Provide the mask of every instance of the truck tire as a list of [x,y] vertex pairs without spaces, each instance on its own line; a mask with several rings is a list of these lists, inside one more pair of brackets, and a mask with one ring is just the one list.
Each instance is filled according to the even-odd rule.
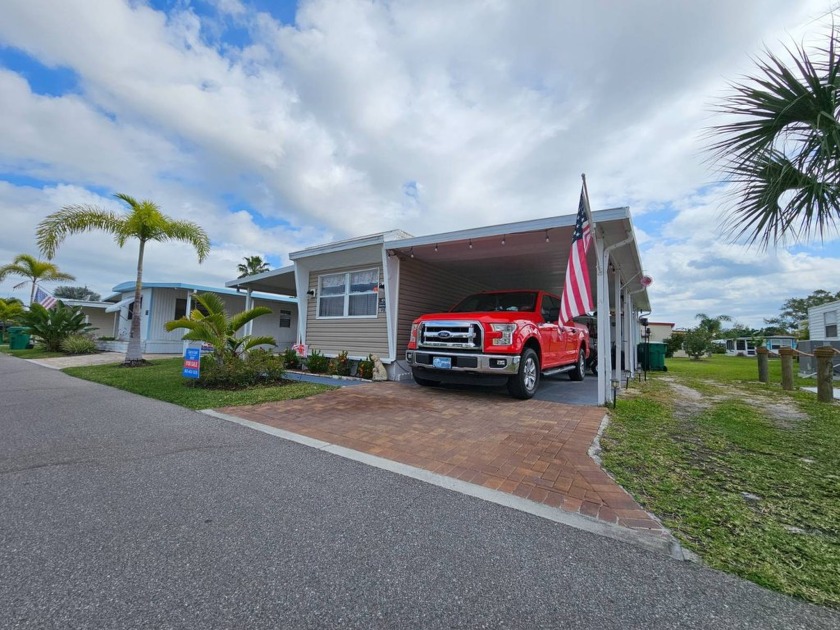
[[578,353],[578,359],[574,368],[569,373],[570,379],[573,381],[583,381],[585,376],[586,366],[585,350],[581,347]]
[[540,368],[538,355],[532,348],[526,348],[523,352],[520,358],[518,373],[509,378],[507,386],[509,393],[514,397],[520,399],[529,399],[533,397],[538,387],[540,378]]
[[417,384],[424,387],[430,387],[440,385],[439,381],[423,378],[416,375],[416,373],[412,372],[412,375],[415,382]]

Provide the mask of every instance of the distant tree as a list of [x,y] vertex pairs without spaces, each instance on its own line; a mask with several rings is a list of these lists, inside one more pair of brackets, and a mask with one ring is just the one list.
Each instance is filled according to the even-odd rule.
[[712,339],[713,337],[707,329],[701,326],[686,331],[683,345],[683,349],[692,359],[697,360],[711,352],[712,348]]
[[757,62],[757,73],[734,85],[733,92],[718,106],[718,112],[735,119],[710,130],[712,137],[717,139],[710,147],[712,155],[729,181],[734,185],[734,207],[724,227],[734,237],[745,237],[750,244],[756,243],[763,248],[781,243],[788,236],[799,242],[830,233],[840,219],[840,123],[837,116],[840,106],[840,28],[832,27],[826,45],[809,52],[800,46],[787,50],[791,60],[786,63],[770,52]]
[[840,291],[832,293],[823,289],[818,289],[805,298],[790,298],[784,302],[777,317],[764,319],[764,323],[782,329],[790,333],[796,333],[799,337],[803,327],[807,322],[809,308],[840,300]]
[[666,357],[673,357],[677,351],[682,350],[685,337],[685,332],[681,331],[672,331],[671,336],[663,340],[666,346]]
[[0,282],[10,275],[20,276],[28,279],[13,288],[23,287],[27,282],[31,282],[30,305],[34,300],[35,292],[37,283],[65,280],[75,280],[74,276],[60,271],[57,265],[50,262],[39,260],[34,256],[26,254],[18,254],[12,263],[0,267]]
[[722,330],[718,336],[718,338],[725,339],[732,339],[746,337],[750,338],[756,335],[760,331],[739,323],[735,323],[733,326],[726,330]]
[[55,297],[66,299],[92,301],[99,301],[101,298],[100,294],[91,290],[86,286],[83,287],[63,285],[58,287],[52,292]]
[[[128,240],[137,239],[139,247],[134,298],[134,303],[139,305],[141,301],[143,263],[146,244],[151,241],[163,242],[178,241],[192,245],[196,252],[200,264],[210,251],[210,241],[205,231],[195,223],[175,220],[163,214],[155,203],[147,200],[139,201],[126,194],[119,193],[114,196],[129,205],[129,214],[120,214],[89,205],[68,205],[45,218],[36,228],[37,241],[42,253],[50,259],[54,256],[58,246],[67,235],[95,230],[101,230],[112,235],[119,246],[123,247]],[[137,308],[132,316],[130,335],[124,365],[129,366],[143,365],[140,337],[141,309]]]
[[733,321],[731,317],[727,315],[721,315],[712,317],[704,313],[699,313],[694,317],[699,320],[698,327],[708,332],[711,339],[721,335],[723,326],[723,322]]
[[240,274],[237,278],[242,278],[248,276],[266,272],[270,270],[269,266],[260,256],[256,255],[255,256],[245,257],[243,258],[245,262],[237,265],[238,270]]

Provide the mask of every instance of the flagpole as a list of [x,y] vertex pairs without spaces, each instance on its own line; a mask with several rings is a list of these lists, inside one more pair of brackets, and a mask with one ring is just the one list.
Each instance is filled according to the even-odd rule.
[[585,209],[590,226],[590,230],[594,235],[594,229],[595,223],[593,219],[592,214],[589,198],[588,189],[586,181],[586,176],[584,172],[581,175],[584,194],[584,203]]

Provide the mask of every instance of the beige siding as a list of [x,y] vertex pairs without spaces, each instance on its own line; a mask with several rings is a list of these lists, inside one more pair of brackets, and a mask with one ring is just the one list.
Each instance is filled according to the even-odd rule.
[[93,327],[91,333],[96,337],[110,337],[114,336],[115,320],[115,313],[106,313],[104,309],[87,307],[82,307],[82,312],[86,315],[89,325]]
[[[306,342],[309,349],[316,349],[327,355],[334,355],[341,351],[347,351],[351,357],[365,357],[371,353],[384,357],[388,357],[387,326],[386,314],[378,312],[376,317],[366,318],[339,318],[317,319],[317,297],[311,297],[307,302]],[[382,264],[362,265],[310,272],[309,289],[318,292],[318,276],[374,268],[379,269],[380,283],[383,282]]]
[[412,322],[419,316],[426,313],[446,311],[469,294],[490,289],[490,287],[463,277],[451,273],[444,268],[436,266],[414,259],[408,259],[400,262],[400,281],[397,323],[398,321],[396,356],[401,357],[408,344]]

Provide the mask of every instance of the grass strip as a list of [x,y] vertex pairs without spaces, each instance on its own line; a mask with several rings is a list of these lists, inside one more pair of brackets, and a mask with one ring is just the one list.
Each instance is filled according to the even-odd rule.
[[[604,465],[644,507],[658,515],[672,532],[709,565],[735,574],[772,589],[822,605],[840,608],[840,450],[840,404],[817,404],[815,395],[803,392],[782,392],[778,386],[757,384],[755,362],[732,357],[715,357],[706,361],[668,361],[669,372],[656,374],[645,383],[631,385],[632,394],[620,398],[617,409],[611,411],[613,420],[602,440]],[[679,389],[690,386],[698,395]]]
[[194,386],[194,382],[181,376],[183,361],[180,357],[150,361],[150,365],[134,368],[126,368],[119,364],[67,368],[62,371],[75,377],[103,384],[151,398],[161,400],[192,409],[201,409],[248,405],[307,397],[332,389],[324,385],[300,382],[286,382],[280,385],[253,387],[241,390],[226,390],[206,389]]

